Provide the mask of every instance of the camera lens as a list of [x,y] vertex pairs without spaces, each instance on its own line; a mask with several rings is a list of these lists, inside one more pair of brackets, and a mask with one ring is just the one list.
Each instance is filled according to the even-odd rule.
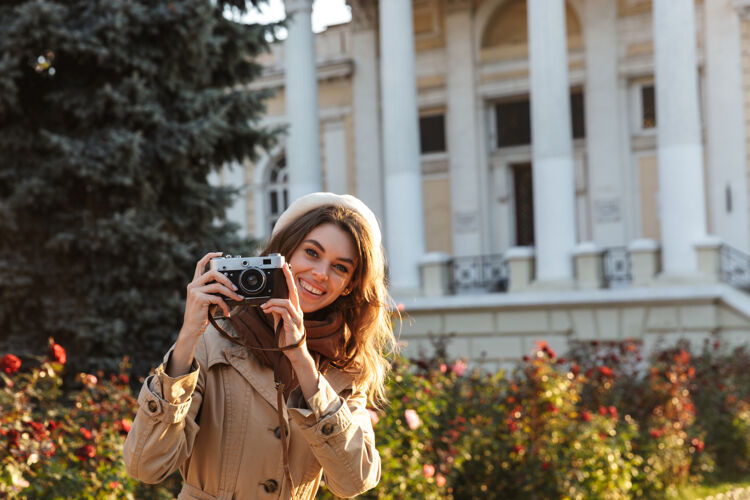
[[262,290],[265,285],[266,279],[265,273],[257,268],[253,267],[243,271],[240,276],[239,281],[240,287],[246,294],[254,294]]

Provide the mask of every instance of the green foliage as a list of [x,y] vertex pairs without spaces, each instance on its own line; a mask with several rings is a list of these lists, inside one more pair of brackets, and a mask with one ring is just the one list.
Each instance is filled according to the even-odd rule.
[[245,84],[261,72],[253,58],[266,48],[273,27],[239,24],[224,17],[225,9],[244,10],[261,0],[173,0],[165,3],[146,0],[89,1],[17,0],[0,4],[0,274],[0,347],[22,353],[52,335],[71,348],[71,362],[80,369],[117,369],[117,359],[129,354],[138,373],[144,373],[172,343],[181,322],[185,284],[191,279],[195,262],[207,251],[219,250],[237,253],[248,244],[239,240],[224,215],[235,191],[208,185],[207,175],[220,166],[254,156],[256,148],[269,146],[273,134],[257,127],[266,94],[247,91]]

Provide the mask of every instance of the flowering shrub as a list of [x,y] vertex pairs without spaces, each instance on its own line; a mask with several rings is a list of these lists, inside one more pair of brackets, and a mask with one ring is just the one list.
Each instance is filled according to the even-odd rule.
[[76,387],[63,394],[62,375],[67,356],[64,348],[50,339],[47,357],[21,360],[10,353],[0,358],[0,466],[0,497],[23,498],[172,498],[177,477],[157,487],[145,485],[130,478],[125,471],[122,461],[122,446],[138,405],[130,392],[126,372],[127,360],[123,362],[121,373],[108,376],[80,373]]

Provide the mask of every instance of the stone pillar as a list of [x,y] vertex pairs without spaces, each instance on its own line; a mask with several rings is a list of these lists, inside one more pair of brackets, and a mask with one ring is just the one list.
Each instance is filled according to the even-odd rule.
[[446,126],[450,176],[452,225],[452,244],[454,256],[469,256],[481,254],[482,238],[480,216],[481,189],[479,179],[477,109],[474,54],[472,43],[474,39],[471,15],[471,2],[464,0],[449,0],[446,4],[446,19],[445,23],[447,64],[450,70],[446,72],[447,101]]
[[721,255],[722,241],[718,237],[708,236],[702,240],[698,241],[695,246],[697,255],[698,269],[701,274],[703,279],[709,282],[714,283],[721,281]]
[[748,219],[748,198],[745,165],[746,152],[744,107],[738,104],[744,102],[740,20],[732,0],[714,0],[703,3],[705,24],[705,78],[706,118],[707,172],[709,187],[709,210],[712,232],[728,244],[746,253],[750,250],[750,223]]
[[653,27],[655,58],[660,216],[662,240],[662,260],[664,277],[694,275],[698,272],[694,243],[706,236],[706,215],[703,170],[703,153],[699,112],[698,77],[696,61],[696,38],[694,0],[653,0]]
[[384,220],[383,169],[381,155],[381,138],[380,101],[378,60],[377,47],[378,42],[377,27],[377,5],[370,0],[348,0],[352,14],[352,57],[355,62],[352,87],[353,99],[354,142],[356,169],[356,195],[369,206],[379,220]]
[[602,257],[603,251],[592,242],[582,242],[574,249],[576,277],[578,288],[583,289],[595,289],[602,288],[603,282],[603,264]]
[[528,290],[531,288],[531,284],[534,277],[534,247],[512,247],[506,251],[505,257],[508,262],[508,292],[514,292]]
[[379,4],[382,94],[382,129],[385,178],[385,208],[386,244],[392,289],[401,293],[418,293],[420,288],[419,261],[425,251],[419,134],[412,5],[411,1],[397,0],[381,0]]
[[626,244],[626,229],[624,203],[625,195],[625,170],[620,153],[622,146],[621,116],[627,115],[620,107],[618,75],[617,1],[585,0],[583,19],[586,75],[585,88],[586,140],[589,178],[590,206],[594,242],[600,247],[620,246]]
[[288,33],[285,43],[285,85],[286,113],[289,125],[286,156],[289,175],[289,187],[290,203],[300,196],[322,190],[322,180],[318,104],[318,97],[315,48],[311,22],[312,0],[285,0]]
[[452,285],[451,264],[451,256],[445,253],[439,252],[431,252],[423,256],[420,261],[422,277],[422,294],[425,296],[444,296],[450,294]]
[[653,283],[657,274],[660,270],[660,250],[657,242],[650,239],[640,239],[632,241],[628,248],[631,260],[632,286],[642,286],[649,285]]
[[567,55],[567,47],[564,0],[527,0],[528,17],[532,136],[532,163],[534,198],[534,214],[536,257],[536,277],[539,282],[573,283],[572,253],[576,240],[576,227],[574,171]]

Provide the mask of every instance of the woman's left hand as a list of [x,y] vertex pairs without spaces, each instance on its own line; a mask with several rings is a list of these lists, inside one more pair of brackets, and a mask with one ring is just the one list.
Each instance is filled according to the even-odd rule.
[[[283,321],[283,327],[279,334],[279,347],[297,344],[303,339],[305,332],[303,319],[304,315],[300,305],[297,288],[288,264],[282,267],[289,292],[289,298],[285,299],[277,298],[270,299],[260,306],[262,311],[273,315],[275,329],[281,319]],[[304,340],[298,348],[282,351],[293,363],[301,359],[311,358]]]

